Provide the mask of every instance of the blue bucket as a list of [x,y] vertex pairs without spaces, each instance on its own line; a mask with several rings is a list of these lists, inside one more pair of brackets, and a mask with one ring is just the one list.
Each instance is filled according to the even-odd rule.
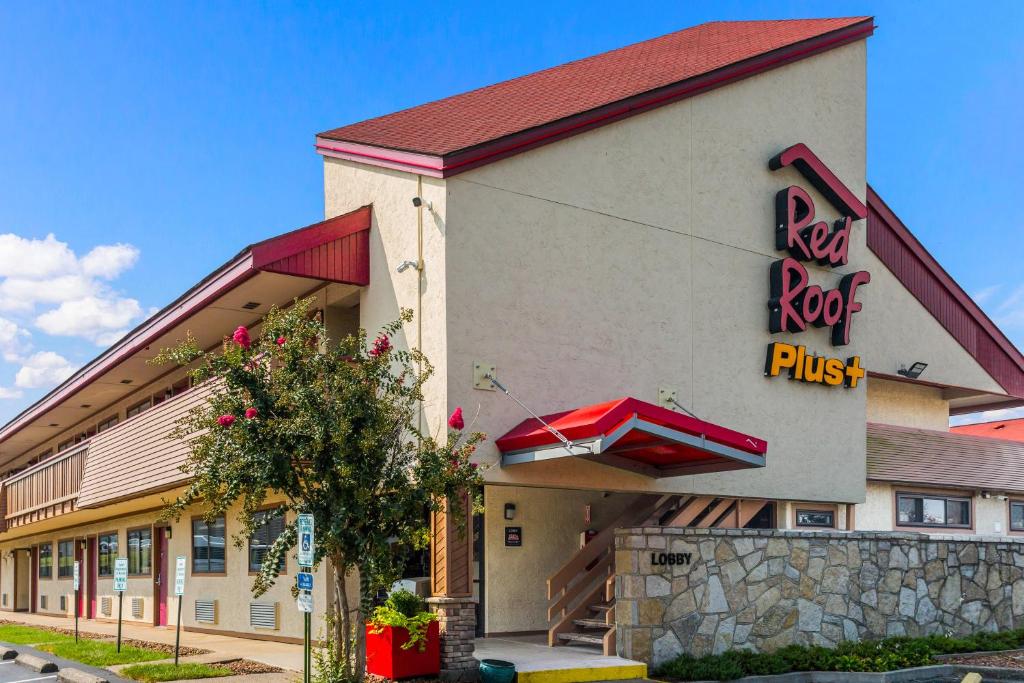
[[511,662],[494,659],[482,659],[480,665],[479,670],[481,683],[512,683],[516,673],[515,665]]

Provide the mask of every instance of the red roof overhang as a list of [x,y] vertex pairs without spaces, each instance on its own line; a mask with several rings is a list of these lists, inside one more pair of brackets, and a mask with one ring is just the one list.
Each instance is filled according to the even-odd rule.
[[766,440],[754,437],[633,398],[622,398],[610,402],[583,407],[541,417],[545,422],[571,442],[569,447],[536,419],[527,419],[496,441],[504,466],[565,457],[579,458],[642,473],[654,478],[759,467],[765,466]]

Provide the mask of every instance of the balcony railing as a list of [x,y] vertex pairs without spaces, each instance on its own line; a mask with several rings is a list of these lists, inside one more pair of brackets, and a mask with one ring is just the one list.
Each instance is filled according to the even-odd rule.
[[2,494],[4,528],[10,528],[73,510],[80,488],[84,471],[89,441],[85,441],[34,466],[9,478],[2,483]]

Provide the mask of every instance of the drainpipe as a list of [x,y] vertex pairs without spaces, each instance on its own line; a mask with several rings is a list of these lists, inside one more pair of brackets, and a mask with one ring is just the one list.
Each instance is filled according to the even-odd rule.
[[[417,208],[417,302],[416,307],[417,347],[422,354],[423,289],[424,256],[423,237],[423,221],[424,201]],[[418,413],[418,429],[421,434],[423,430],[423,401],[421,397]],[[422,197],[423,179],[422,175],[417,175],[417,191],[416,196]],[[422,361],[417,361],[417,374],[422,377]]]

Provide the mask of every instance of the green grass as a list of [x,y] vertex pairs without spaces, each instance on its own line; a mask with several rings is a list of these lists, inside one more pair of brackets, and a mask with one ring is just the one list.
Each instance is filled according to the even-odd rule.
[[26,644],[49,643],[61,642],[69,640],[73,640],[73,636],[69,636],[51,631],[27,626],[5,624],[0,626],[0,641],[16,644]]
[[176,667],[172,664],[166,663],[162,664],[143,664],[133,665],[120,670],[119,675],[144,683],[209,678],[228,676],[233,672],[228,667],[197,663],[183,663]]
[[122,646],[120,654],[116,649],[116,643],[109,641],[81,640],[76,644],[72,637],[62,641],[41,645],[38,649],[51,653],[59,657],[83,663],[88,665],[101,667],[115,665],[130,664],[168,658],[167,653],[159,651],[134,647]]

